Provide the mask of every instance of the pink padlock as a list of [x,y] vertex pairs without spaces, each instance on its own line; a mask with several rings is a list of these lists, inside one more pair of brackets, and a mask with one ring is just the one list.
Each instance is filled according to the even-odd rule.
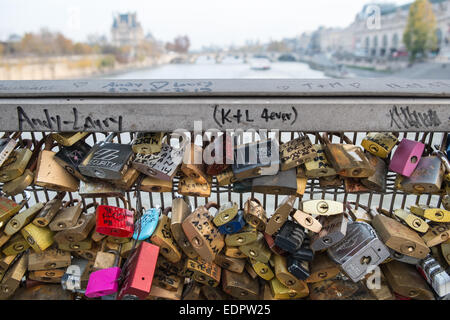
[[417,166],[421,158],[425,148],[425,145],[421,142],[406,139],[402,139],[396,150],[393,155],[390,163],[389,168],[392,171],[407,177],[411,175]]
[[118,291],[118,282],[121,271],[120,267],[111,267],[113,268],[102,269],[91,273],[89,279],[87,287],[85,293],[86,297],[90,298],[94,298],[113,294]]

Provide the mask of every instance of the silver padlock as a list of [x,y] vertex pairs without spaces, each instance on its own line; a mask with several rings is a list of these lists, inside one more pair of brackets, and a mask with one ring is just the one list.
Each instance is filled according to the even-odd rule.
[[442,267],[430,254],[426,258],[421,260],[417,266],[417,267],[422,273],[427,281],[432,287],[436,293],[439,297],[443,297],[450,294],[450,277],[446,271]]

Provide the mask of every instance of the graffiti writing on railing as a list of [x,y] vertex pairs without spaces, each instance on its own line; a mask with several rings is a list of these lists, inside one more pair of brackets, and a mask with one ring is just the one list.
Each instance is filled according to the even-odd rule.
[[102,118],[98,118],[91,116],[82,116],[76,107],[72,108],[71,116],[69,117],[56,113],[52,113],[47,109],[43,109],[41,117],[30,117],[21,106],[17,106],[17,110],[19,131],[33,130],[34,131],[115,131],[113,130],[122,131],[122,126],[123,120],[122,116],[107,116]]
[[441,125],[441,121],[436,111],[431,109],[425,112],[418,112],[415,110],[410,110],[410,106],[400,107],[394,106],[389,110],[389,114],[387,115],[390,119],[390,128],[394,127],[398,129],[423,128],[437,127]]
[[200,80],[196,81],[173,81],[157,80],[159,81],[142,82],[138,82],[134,81],[124,82],[112,81],[102,87],[102,89],[107,89],[109,93],[131,93],[135,92],[140,93],[151,92],[174,93],[191,92],[189,93],[208,92],[212,91],[213,82]]

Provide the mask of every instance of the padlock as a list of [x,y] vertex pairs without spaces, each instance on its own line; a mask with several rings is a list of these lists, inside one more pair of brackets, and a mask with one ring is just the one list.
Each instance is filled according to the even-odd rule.
[[372,154],[380,158],[387,158],[390,153],[395,146],[398,142],[398,137],[394,134],[390,132],[369,132],[363,140],[362,139],[361,145],[363,148]]
[[4,246],[2,245],[6,245],[4,244],[8,242],[7,241],[12,237],[8,235],[7,235],[2,232],[0,234],[0,248]]
[[268,263],[272,253],[271,252],[266,243],[264,237],[262,233],[258,233],[258,237],[257,237],[256,241],[240,246],[239,247],[240,250],[248,257],[263,263]]
[[301,248],[292,254],[291,253],[291,257],[299,261],[306,261],[310,262],[314,260],[314,256],[315,256],[314,252],[310,249],[309,245],[306,246],[304,243]]
[[99,233],[95,231],[91,234],[91,239],[95,242],[97,243],[101,241],[107,237],[108,236]]
[[80,182],[80,187],[78,193],[82,198],[95,198],[116,197],[120,197],[124,196],[124,192],[110,183],[103,181],[94,181],[84,182],[82,179]]
[[373,209],[369,209],[369,213],[373,216],[372,225],[376,231],[379,237],[384,243],[388,247],[396,251],[406,255],[418,258],[425,258],[430,251],[425,243],[415,231],[395,220],[377,212]]
[[219,186],[224,186],[229,185],[233,183],[237,182],[237,178],[235,177],[233,172],[231,168],[228,169],[222,172],[218,175],[216,177],[218,185]]
[[275,277],[275,275],[272,270],[269,264],[270,263],[264,263],[250,258],[250,262],[252,267],[254,271],[258,276],[267,281],[269,281]]
[[232,164],[232,168],[234,175],[238,180],[242,180],[250,178],[253,178],[264,175],[275,175],[279,170],[279,149],[278,140],[274,139],[268,139],[264,140],[240,145],[236,146],[234,150],[234,163]]
[[258,230],[250,225],[245,225],[240,231],[240,232],[232,234],[227,234],[225,237],[225,242],[227,246],[240,246],[248,244],[257,240],[258,234]]
[[238,205],[234,202],[227,202],[223,204],[222,204],[219,209],[216,215],[213,219],[213,223],[218,227],[219,227],[229,222],[234,219],[237,215],[239,210]]
[[[204,286],[202,286],[200,290],[201,294],[203,295],[206,300],[225,300],[229,299],[229,296],[224,292],[220,289],[216,287]],[[197,282],[192,282],[195,283]]]
[[56,152],[50,151],[53,147],[50,135],[45,138],[45,148],[39,154],[37,161],[36,169],[34,175],[34,184],[51,190],[73,192],[79,191],[79,181],[65,170],[55,159]]
[[327,251],[330,258],[340,265],[343,271],[355,282],[363,279],[366,274],[374,268],[390,257],[390,253],[388,249],[381,240],[379,240],[375,231],[369,224],[362,222],[353,222],[348,224],[346,234],[342,241],[330,247]]
[[310,215],[300,210],[295,210],[293,214],[292,213],[292,218],[300,225],[304,228],[311,231],[315,233],[319,233],[322,228],[322,224],[316,219],[314,218]]
[[327,158],[339,175],[352,178],[363,178],[372,176],[376,170],[370,164],[361,148],[352,144],[349,138],[344,135],[340,135],[346,144],[332,144],[328,138],[327,134],[325,132],[322,136],[322,140],[324,141],[324,150]]
[[300,202],[301,207],[300,209],[304,212],[310,214],[321,215],[323,216],[338,215],[344,212],[344,204],[340,202],[329,200],[322,199],[320,200],[309,200]]
[[89,249],[73,251],[72,252],[74,255],[75,256],[91,261],[95,261],[96,256],[99,251],[100,251],[101,247],[99,242],[95,242],[92,238],[90,238],[91,242],[91,248]]
[[160,247],[160,253],[168,260],[172,263],[176,263],[181,260],[182,256],[182,252],[175,240],[172,234],[170,227],[171,223],[171,219],[166,215],[172,210],[171,206],[164,209],[161,215],[157,226],[150,239],[152,243]]
[[298,279],[302,280],[306,280],[310,275],[308,263],[305,261],[300,261],[295,259],[291,256],[289,256],[286,261],[287,265],[287,270]]
[[308,179],[304,173],[304,169],[301,167],[297,167],[296,177],[297,183],[297,185],[296,196],[299,197],[303,196],[306,190]]
[[130,167],[129,167],[121,178],[116,180],[109,180],[113,185],[125,191],[130,191],[133,186],[136,182],[139,176],[140,176],[140,172],[135,169],[136,168]]
[[79,141],[71,146],[63,147],[55,154],[54,158],[56,162],[64,168],[69,173],[78,179],[86,181],[86,177],[82,175],[79,169],[79,166],[88,153],[90,152],[91,148],[88,144],[83,141]]
[[275,277],[284,285],[296,291],[301,294],[308,291],[308,287],[305,281],[298,279],[292,274],[288,271],[286,258],[278,255],[274,255],[274,261]]
[[10,138],[10,134],[6,133],[5,134],[0,140],[0,167],[3,165],[15,148],[17,144],[16,138],[20,138],[19,137],[21,133],[19,132],[15,132]]
[[364,280],[368,289],[373,296],[378,300],[395,300],[395,297],[387,282],[386,278],[381,270],[382,269],[375,270],[375,269],[371,272],[367,273]]
[[283,300],[300,299],[305,297],[309,295],[309,290],[305,290],[302,292],[297,292],[297,291],[286,286],[282,283],[276,278],[274,278],[269,281],[271,296],[276,300]]
[[423,205],[415,204],[410,207],[410,210],[412,213],[429,220],[436,222],[441,222],[446,223],[450,222],[450,210],[446,210],[439,208],[434,208],[427,205]]
[[104,234],[110,236],[122,238],[129,238],[133,235],[134,231],[134,209],[128,206],[128,202],[122,197],[120,198],[125,206],[129,209],[105,205],[101,205],[96,208],[96,228],[95,230],[99,233]]
[[305,233],[303,228],[298,224],[289,220],[285,222],[276,235],[274,239],[277,246],[282,249],[288,252],[293,253],[297,251],[301,246],[305,237]]
[[56,214],[52,221],[49,225],[50,230],[57,232],[75,226],[81,214],[82,210],[82,203],[79,199],[75,199],[72,201],[66,202],[60,210]]
[[39,213],[34,219],[32,223],[37,226],[41,227],[45,227],[49,225],[50,223],[54,218],[60,209],[62,205],[62,200],[65,196],[67,192],[59,192],[54,198],[45,204],[45,205]]
[[152,285],[152,281],[154,274],[159,252],[159,247],[144,241],[143,241],[130,256],[123,268],[123,274],[124,280],[120,285],[120,289],[117,298],[119,300],[144,299],[149,295]]
[[225,133],[217,137],[210,143],[205,147],[204,153],[212,156],[212,163],[208,163],[205,158],[206,166],[206,173],[212,176],[216,176],[220,174],[230,167],[234,160],[233,146],[233,140],[230,134]]
[[394,292],[406,297],[419,300],[434,300],[434,296],[432,292],[429,288],[426,282],[420,275],[414,266],[410,265],[395,260],[381,265],[381,269],[385,276],[390,286]]
[[306,135],[301,135],[300,137],[289,141],[280,145],[279,150],[280,154],[281,170],[283,171],[288,170],[292,168],[297,167],[305,163],[313,160],[317,155],[317,154],[308,136]]
[[94,298],[113,294],[118,291],[118,282],[121,271],[120,267],[112,267],[95,271],[90,274],[89,281],[86,290],[85,295],[90,298]]
[[405,255],[390,248],[389,249],[390,253],[390,257],[391,259],[386,259],[386,261],[384,262],[388,263],[389,261],[390,260],[396,260],[405,263],[415,265],[419,263],[421,259]]
[[196,180],[188,176],[184,176],[179,180],[177,192],[182,195],[188,196],[203,197],[210,197],[211,193],[212,178],[208,176],[206,178],[206,183],[197,182]]
[[51,135],[54,140],[61,145],[65,147],[69,147],[80,141],[82,139],[86,137],[89,133],[90,132],[63,132],[59,133],[52,133]]
[[419,217],[405,210],[401,209],[397,209],[393,211],[394,215],[400,219],[404,222],[411,228],[416,231],[421,233],[425,233],[429,228],[429,227],[428,223]]
[[245,179],[247,180],[238,181],[234,182],[232,188],[232,192],[237,193],[245,193],[252,192],[252,179]]
[[450,223],[435,223],[431,224],[431,222],[429,225],[430,227],[428,231],[422,236],[423,241],[425,242],[426,246],[431,247],[438,245],[448,240],[450,236]]
[[233,234],[240,232],[242,230],[246,223],[244,219],[244,211],[242,210],[238,210],[236,216],[230,221],[218,227],[219,233],[226,235]]
[[266,233],[264,233],[264,237],[267,244],[269,248],[273,253],[283,256],[288,256],[289,254],[290,253],[280,248],[275,244],[274,237]]
[[267,221],[266,211],[258,199],[254,198],[250,198],[245,202],[244,207],[244,218],[247,223],[251,226],[255,228],[260,231],[264,231],[266,227]]
[[184,288],[182,296],[182,300],[203,300],[201,296],[202,292],[201,291],[205,288],[209,289],[209,288],[213,289],[212,287],[206,286],[202,286],[198,283],[194,281],[190,282],[184,286]]
[[221,269],[218,265],[213,262],[208,262],[199,257],[194,259],[189,259],[191,258],[186,259],[185,271],[187,276],[198,282],[212,287],[216,287],[219,285],[221,277]]
[[258,299],[259,293],[259,284],[257,280],[250,277],[245,271],[240,274],[232,272],[228,270],[223,270],[222,275],[222,287],[223,291],[235,298],[240,299],[250,300],[254,300]]
[[[185,142],[180,144],[183,146],[177,149],[170,146],[170,145],[163,142],[160,152],[152,154],[137,154],[132,164],[134,168],[146,175],[155,178],[168,181],[171,181],[177,172],[183,160]],[[186,135],[182,134],[184,141],[187,141]]]
[[180,169],[186,177],[190,178],[189,180],[197,182],[201,184],[206,184],[209,179],[206,173],[206,168],[203,162],[203,151],[202,147],[192,143],[186,145],[186,149],[184,153],[183,160]]
[[30,245],[29,244],[23,236],[19,234],[14,234],[9,240],[2,248],[2,252],[7,256],[14,255],[16,255],[28,249]]
[[184,283],[184,278],[173,274],[168,274],[160,270],[156,269],[154,275],[153,282],[153,286],[157,286],[164,289],[171,291],[176,291],[181,287],[179,286],[183,287]]
[[24,190],[32,184],[34,180],[34,172],[33,172],[37,164],[37,157],[35,163],[34,161],[31,167],[26,169],[25,170],[23,174],[17,178],[4,184],[2,188],[3,192],[7,195],[10,196],[14,196],[20,193],[24,192]]
[[310,283],[310,294],[308,299],[313,300],[374,300],[374,298],[370,292],[367,288],[361,281],[359,282],[348,281],[338,278],[326,280]]
[[28,279],[29,279],[46,283],[61,283],[62,278],[65,273],[65,268],[63,269],[56,269],[44,270],[32,271],[28,273]]
[[87,205],[84,209],[77,222],[75,226],[60,231],[55,234],[54,239],[57,243],[70,242],[68,243],[75,242],[79,242],[87,238],[95,226],[96,222],[96,214],[93,212],[88,214],[87,211],[90,207],[98,205],[96,203],[92,203]]
[[20,148],[13,151],[8,158],[0,168],[0,182],[6,183],[15,179],[21,176],[24,172],[28,164],[31,159],[33,152],[29,149],[31,149],[32,144],[31,140],[24,140],[22,141],[28,143],[21,148]]
[[89,270],[89,261],[84,259],[75,258],[71,260],[71,265],[67,267],[66,271],[61,280],[61,285],[64,290],[68,290],[73,292],[84,293],[82,289],[82,278],[85,273]]
[[222,268],[236,273],[242,273],[245,267],[246,262],[244,259],[234,258],[229,257],[222,253],[219,253],[215,258],[214,262]]
[[330,247],[336,244],[341,241],[345,237],[347,230],[348,220],[343,213],[339,215],[337,215],[326,217],[320,217],[318,221],[322,224],[322,228],[320,232],[312,235],[311,238],[311,249],[316,252]]
[[4,256],[1,258],[0,259],[0,284],[5,274],[12,264],[16,261],[16,257],[18,257],[18,254],[14,255],[6,256]]
[[133,154],[131,145],[127,144],[111,143],[116,133],[112,133],[107,136],[105,140],[95,144],[79,165],[78,167],[82,175],[96,178],[114,180],[120,179],[124,175],[128,168],[128,164]]
[[336,171],[328,160],[324,150],[324,146],[321,144],[314,144],[313,147],[317,154],[312,161],[307,162],[304,164],[305,168],[305,173],[306,177],[311,178],[316,178],[336,176]]
[[296,174],[296,170],[297,169],[293,168],[286,171],[281,171],[274,175],[257,177],[252,180],[252,190],[253,192],[269,194],[286,195],[296,195],[298,191],[301,193],[302,186],[300,186],[300,191],[298,190],[298,179]]
[[85,239],[80,241],[74,242],[60,242],[58,243],[58,247],[60,250],[69,251],[88,250],[92,249],[92,243],[93,243],[92,239],[88,238]]
[[248,257],[240,251],[238,247],[229,246],[225,246],[224,250],[224,254],[229,257],[233,258],[244,259]]
[[273,214],[268,221],[265,229],[265,233],[272,235],[279,230],[281,226],[285,223],[288,218],[291,211],[292,210],[296,200],[296,197],[291,195],[284,198],[281,203]]
[[177,197],[172,200],[172,207],[171,222],[170,227],[173,237],[178,245],[185,254],[190,258],[194,258],[199,256],[186,236],[183,230],[182,223],[192,212],[191,206],[188,197]]
[[71,255],[67,252],[54,248],[50,248],[40,253],[32,252],[28,253],[28,270],[31,271],[44,270],[66,268],[71,264]]
[[36,253],[40,253],[45,250],[53,244],[54,240],[54,233],[47,227],[38,227],[31,222],[20,231],[23,237],[33,249]]
[[24,287],[19,287],[11,297],[10,300],[61,300],[69,301],[74,299],[71,292],[63,290],[60,284],[44,283],[28,279],[26,282],[31,284]]
[[121,245],[120,252],[120,256],[125,259],[129,257],[129,256],[134,250],[134,248],[138,246],[142,241],[131,240]]
[[256,279],[258,278],[258,274],[255,271],[251,265],[252,264],[246,263],[245,265],[245,269],[246,271],[252,279]]
[[194,249],[202,259],[208,262],[214,261],[215,257],[222,249],[225,245],[223,235],[219,233],[218,228],[212,223],[212,218],[209,214],[208,209],[212,207],[219,208],[217,204],[212,202],[210,202],[203,206],[198,207],[191,215],[189,215],[182,223],[183,230]]
[[146,176],[142,181],[139,187],[140,192],[141,191],[152,192],[171,192],[173,187],[173,185],[172,181],[165,180],[154,178],[155,177]]
[[424,277],[428,283],[433,289],[439,297],[443,297],[450,294],[450,276],[434,258],[430,255],[424,259],[416,266],[419,271]]
[[353,178],[345,178],[343,179],[344,183],[344,187],[345,193],[369,193],[370,189],[365,186],[361,183],[361,179]]
[[157,227],[160,214],[161,210],[160,208],[152,208],[148,210],[136,221],[132,238],[136,240],[145,240],[151,237]]
[[404,177],[401,183],[402,190],[407,193],[418,194],[434,194],[439,193],[443,182],[444,176],[444,168],[440,158],[436,156],[423,156],[419,160],[415,169],[408,177]]
[[333,176],[325,177],[320,177],[319,180],[319,186],[326,189],[329,188],[337,188],[342,187],[344,180],[341,176],[337,175]]
[[139,132],[136,136],[132,143],[132,149],[134,153],[148,154],[152,154],[157,153],[161,151],[163,138],[165,134],[162,132]]
[[369,153],[365,153],[367,159],[373,168],[375,168],[375,172],[370,176],[366,178],[363,178],[359,181],[366,187],[371,190],[379,192],[386,192],[387,167],[386,162],[382,159]]
[[440,245],[441,251],[441,253],[447,264],[448,265],[450,266],[450,241],[447,240],[447,241],[443,243]]
[[178,262],[174,264],[167,260],[164,256],[160,255],[158,258],[156,266],[156,270],[160,270],[166,274],[172,275],[177,275],[181,277],[185,277],[187,276],[185,272],[186,263],[185,259],[183,259]]
[[0,300],[4,300],[9,298],[19,287],[21,281],[27,270],[27,255],[23,254],[20,258],[17,259],[14,263],[8,270],[4,276],[0,284]]
[[153,283],[149,294],[145,300],[177,300],[175,301],[181,300],[182,296],[183,286],[181,286],[175,291],[165,289],[160,287],[155,283]]
[[29,196],[28,194],[24,193],[24,198],[19,205],[18,203],[17,203],[7,198],[3,197],[0,196],[0,224],[2,224],[9,220],[12,216],[19,212],[20,209],[28,202]]
[[3,232],[7,235],[11,236],[16,233],[22,228],[26,225],[30,223],[39,212],[45,205],[42,203],[37,203],[29,208],[17,214],[10,219],[6,225]]
[[393,154],[389,166],[389,170],[397,173],[408,178],[416,168],[421,158],[425,148],[425,145],[421,142],[406,139],[402,139],[397,148]]
[[365,222],[371,224],[372,218],[372,216],[365,210],[360,207],[357,207],[353,208],[349,205],[347,203],[346,207],[348,210],[347,212],[354,222],[355,221],[360,221]]

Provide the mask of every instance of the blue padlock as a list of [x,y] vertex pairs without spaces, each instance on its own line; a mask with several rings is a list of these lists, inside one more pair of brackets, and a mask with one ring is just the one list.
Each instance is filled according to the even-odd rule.
[[450,135],[447,136],[446,152],[447,157],[450,161]]
[[152,235],[156,228],[158,223],[161,209],[159,208],[151,208],[144,213],[140,219],[136,222],[135,226],[135,230],[132,238],[136,240],[143,240],[148,239]]
[[238,212],[234,219],[220,226],[218,229],[220,234],[233,234],[239,232],[244,226],[246,222],[245,221],[243,217],[244,213],[243,210],[238,210]]

